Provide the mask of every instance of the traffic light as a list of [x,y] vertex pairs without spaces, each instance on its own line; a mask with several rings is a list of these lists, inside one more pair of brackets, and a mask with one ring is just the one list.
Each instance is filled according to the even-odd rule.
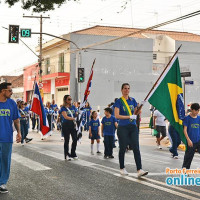
[[80,83],[84,82],[84,68],[78,68],[78,82]]
[[19,43],[19,25],[9,25],[9,43]]

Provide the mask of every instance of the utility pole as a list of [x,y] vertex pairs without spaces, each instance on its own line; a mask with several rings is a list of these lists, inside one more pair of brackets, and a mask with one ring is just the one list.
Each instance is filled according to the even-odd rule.
[[42,60],[43,62],[42,53],[42,31],[43,19],[48,19],[51,17],[45,17],[41,15],[39,16],[27,16],[23,15],[23,17],[28,18],[39,18],[40,20],[40,46],[39,44],[40,48],[40,51],[38,63],[39,65],[39,86],[42,99],[43,99],[43,91],[42,87],[43,89],[42,80]]

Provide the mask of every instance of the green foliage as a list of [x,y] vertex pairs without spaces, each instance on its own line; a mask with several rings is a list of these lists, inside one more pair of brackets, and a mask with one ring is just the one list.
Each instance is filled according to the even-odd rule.
[[[33,12],[38,12],[36,13],[49,11],[51,10],[54,10],[56,5],[57,6],[60,7],[61,5],[67,1],[71,1],[69,0],[5,0],[5,4],[6,3],[11,7],[16,3],[21,1],[22,4],[22,8],[25,10],[30,10],[32,7]],[[71,0],[76,2],[80,0],[73,0]]]

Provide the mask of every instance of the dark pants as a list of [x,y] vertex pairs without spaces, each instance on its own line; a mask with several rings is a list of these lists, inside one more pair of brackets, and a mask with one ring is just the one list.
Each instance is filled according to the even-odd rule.
[[[67,155],[73,157],[77,156],[76,155],[75,150],[76,152],[77,140],[77,132],[74,126],[74,122],[72,121],[68,121],[63,123],[62,124],[62,129],[64,136],[64,153],[65,157]],[[69,154],[69,145],[70,133],[72,138],[71,154]]]
[[20,124],[21,134],[21,143],[24,143],[24,140],[28,134],[28,125],[27,120],[20,120]]
[[113,152],[113,147],[114,135],[104,135],[104,149],[105,147],[104,154],[106,156],[112,156]]
[[139,137],[138,130],[136,126],[137,125],[128,125],[124,126],[119,126],[117,130],[117,133],[119,141],[119,157],[120,169],[121,169],[125,168],[124,163],[124,159],[127,145],[130,144],[133,149],[134,156],[136,165],[138,170],[142,169],[141,158],[139,146]]
[[168,131],[171,137],[172,141],[172,146],[169,150],[173,155],[174,156],[178,156],[177,147],[178,149],[178,147],[181,143],[181,139],[179,133],[175,130],[173,126],[170,125],[168,129]]
[[193,143],[193,147],[191,147],[187,146],[187,150],[185,152],[184,159],[183,163],[182,168],[190,169],[190,166],[194,156],[196,148],[200,154],[200,141],[197,143]]
[[32,130],[36,129],[35,128],[36,123],[37,121],[37,130],[39,127],[38,128],[39,122],[39,118],[37,118],[37,119],[33,117],[32,119],[31,117],[32,123]]

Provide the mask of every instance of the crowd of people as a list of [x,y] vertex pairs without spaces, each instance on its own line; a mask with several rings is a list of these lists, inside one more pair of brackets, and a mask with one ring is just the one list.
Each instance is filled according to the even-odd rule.
[[[148,174],[148,171],[143,170],[139,145],[139,131],[141,116],[141,111],[138,104],[134,98],[129,96],[130,90],[130,86],[128,83],[124,83],[121,88],[122,97],[117,98],[104,109],[104,115],[101,119],[99,110],[94,111],[91,107],[88,101],[83,110],[85,114],[85,119],[84,130],[88,132],[91,143],[91,155],[94,155],[94,144],[96,139],[97,147],[96,154],[101,154],[100,147],[101,138],[103,138],[104,148],[104,159],[114,159],[113,149],[117,140],[115,135],[117,135],[119,146],[119,163],[121,175],[129,175],[125,167],[125,153],[127,150],[133,150],[133,152],[137,169],[137,173],[139,178]],[[17,132],[16,142],[21,142],[22,147],[26,143],[32,141],[32,138],[28,138],[29,129],[35,130],[35,128],[39,131],[40,127],[38,115],[30,111],[31,102],[27,103],[20,99],[15,102],[10,98],[12,94],[11,83],[2,83],[0,86],[0,123],[3,127],[0,133],[0,152],[4,158],[0,158],[0,170],[6,173],[3,178],[0,176],[0,193],[6,193],[7,191],[6,184],[8,180],[10,172],[10,164],[13,139],[13,133],[12,122],[14,122],[14,126]],[[66,94],[63,98],[63,104],[58,107],[54,100],[51,102],[47,101],[45,105],[45,113],[48,121],[51,134],[52,134],[54,129],[61,131],[61,137],[64,141],[64,159],[69,160],[78,159],[76,152],[78,138],[77,131],[77,117],[79,112],[80,102],[76,102],[72,103],[72,97]],[[184,129],[184,133],[188,143],[184,158],[183,167],[189,169],[195,152],[197,149],[200,153],[200,118],[198,115],[200,109],[199,104],[195,103],[191,105],[191,109],[187,116],[183,121]],[[153,121],[153,128],[157,131],[156,140],[159,149],[162,149],[161,142],[166,136],[166,125],[165,118],[158,110],[152,109]],[[177,148],[181,142],[180,137],[174,127],[170,125],[169,128],[169,132],[172,143],[170,150],[173,158],[177,159],[178,155]],[[70,135],[72,139],[71,151],[69,147]],[[32,122],[32,127],[30,127],[30,119]]]

